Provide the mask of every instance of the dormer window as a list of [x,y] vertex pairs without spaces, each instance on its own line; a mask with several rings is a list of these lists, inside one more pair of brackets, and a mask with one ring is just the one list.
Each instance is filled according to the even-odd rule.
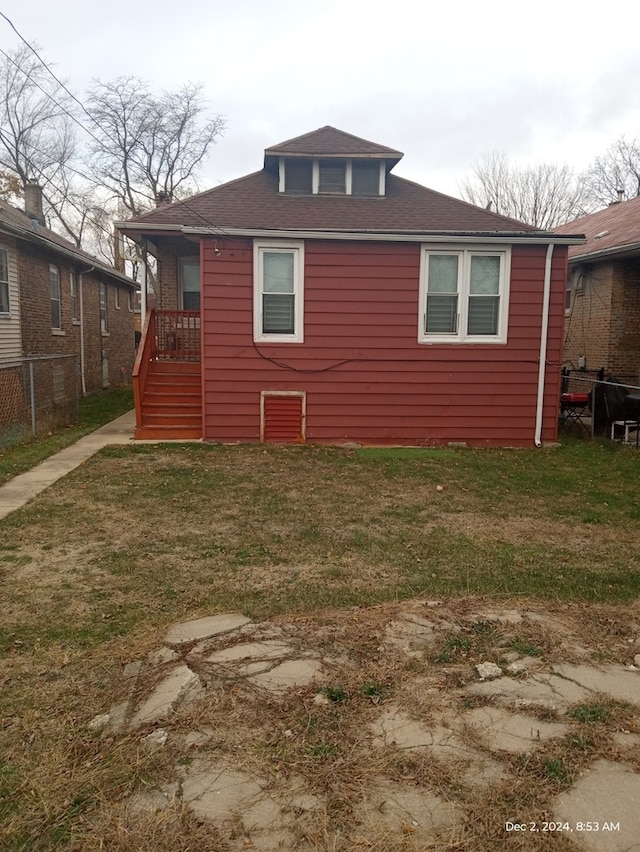
[[377,196],[385,193],[380,189],[381,179],[380,174],[381,170],[379,161],[364,160],[360,161],[352,161],[352,194],[359,196]]
[[346,194],[346,162],[342,160],[327,159],[318,161],[318,194]]
[[344,195],[376,197],[385,195],[385,161],[378,159],[302,158],[294,157],[280,157],[279,174],[279,191],[286,194],[323,195]]
[[292,158],[286,160],[285,177],[286,192],[290,193],[311,194],[312,190],[312,169],[313,161],[309,159],[296,159]]

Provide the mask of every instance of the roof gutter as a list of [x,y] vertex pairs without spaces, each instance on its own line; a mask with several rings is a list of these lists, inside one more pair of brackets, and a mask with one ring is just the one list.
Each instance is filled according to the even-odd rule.
[[537,449],[542,446],[541,434],[542,430],[545,377],[546,373],[546,359],[548,340],[548,325],[551,289],[551,273],[552,259],[555,243],[549,243],[546,254],[544,278],[542,323],[540,342],[539,368],[536,413],[536,418],[534,442]]
[[[79,264],[88,264],[93,262],[93,257],[75,252],[41,234],[20,227],[0,218],[0,228],[7,230],[15,236],[41,245]],[[93,268],[135,289],[136,283],[124,275],[102,263],[96,259]]]
[[[221,228],[161,224],[116,222],[115,227],[124,231],[168,233],[220,237],[296,239],[347,240],[378,241],[427,242],[437,242],[454,239],[461,243],[526,244],[541,244],[548,245],[550,234],[537,232],[481,232],[435,231],[426,232],[351,230],[309,230],[219,227]],[[586,239],[581,235],[554,236],[555,244],[576,245],[584,243]]]
[[623,256],[640,253],[640,242],[633,243],[609,248],[569,257],[569,264],[580,262],[587,262],[604,258],[616,256]]

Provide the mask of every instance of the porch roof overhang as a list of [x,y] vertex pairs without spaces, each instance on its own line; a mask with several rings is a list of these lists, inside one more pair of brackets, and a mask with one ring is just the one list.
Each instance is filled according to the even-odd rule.
[[386,230],[348,230],[278,229],[219,227],[215,228],[183,225],[144,223],[129,223],[125,222],[115,222],[115,227],[125,235],[135,240],[164,236],[179,236],[183,237],[242,238],[306,239],[327,240],[394,242],[443,242],[513,244],[533,244],[580,245],[586,242],[584,234],[562,235],[538,231],[470,231],[434,230],[426,231]]

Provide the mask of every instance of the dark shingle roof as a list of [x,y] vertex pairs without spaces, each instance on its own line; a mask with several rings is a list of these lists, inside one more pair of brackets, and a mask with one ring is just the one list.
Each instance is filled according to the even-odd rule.
[[613,204],[605,209],[578,219],[557,229],[557,234],[584,233],[587,239],[586,245],[572,246],[569,250],[569,260],[602,253],[619,254],[630,252],[640,253],[640,196],[627,201]]
[[386,197],[365,197],[326,195],[289,195],[278,192],[278,177],[265,169],[186,199],[157,209],[127,222],[124,230],[136,231],[135,224],[202,228],[201,229],[303,230],[363,232],[369,231],[426,233],[439,232],[535,233],[537,229],[453,198],[391,174],[386,177]]
[[[265,168],[261,170],[170,205],[166,205],[116,226],[132,236],[155,231],[192,231],[223,233],[241,232],[245,235],[263,235],[267,232],[308,232],[326,235],[388,235],[389,239],[418,238],[425,236],[514,237],[547,239],[549,233],[427,188],[389,173],[402,156],[401,152],[328,126],[267,148],[265,152]],[[385,196],[377,197],[318,194],[317,195],[280,193],[277,163],[280,156],[368,158],[385,159],[387,168]],[[575,242],[570,236],[562,242]]]
[[287,155],[317,157],[336,156],[363,157],[376,157],[398,161],[404,153],[391,148],[377,144],[329,126],[325,126],[316,130],[280,143],[265,150],[265,159],[271,155]]
[[106,263],[79,248],[55,232],[27,216],[24,212],[0,199],[0,231],[4,230],[21,239],[32,243],[84,265],[94,267],[99,271],[119,281],[137,289],[138,285],[131,279]]

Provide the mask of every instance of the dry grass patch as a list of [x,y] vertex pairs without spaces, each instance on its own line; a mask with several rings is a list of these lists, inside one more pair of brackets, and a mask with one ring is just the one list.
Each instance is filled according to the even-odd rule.
[[[597,652],[600,658],[627,665],[639,647],[638,556],[630,541],[636,521],[637,464],[632,453],[593,454],[579,467],[581,448],[555,454],[448,452],[405,459],[368,456],[321,448],[193,447],[108,449],[4,521],[0,560],[5,610],[0,638],[0,672],[2,712],[0,782],[5,848],[18,850],[45,849],[226,849],[243,842],[198,821],[176,801],[156,814],[133,813],[124,806],[131,794],[174,782],[194,758],[226,762],[267,780],[284,795],[300,783],[324,802],[296,835],[302,849],[424,849],[411,831],[385,829],[366,808],[371,785],[399,785],[453,802],[462,809],[462,822],[434,837],[433,848],[484,850],[499,841],[501,820],[544,814],[565,766],[570,777],[597,754],[624,757],[612,734],[638,730],[635,710],[614,707],[599,728],[571,721],[575,742],[554,743],[536,761],[510,769],[515,780],[475,788],[464,780],[464,765],[392,747],[372,748],[371,725],[385,706],[398,701],[405,712],[428,727],[459,711],[465,685],[475,679],[474,664],[485,660],[504,661],[509,653],[534,657],[546,666]],[[159,648],[168,623],[238,609],[282,632],[293,648],[322,658],[324,676],[318,685],[271,697],[232,678],[171,719],[167,747],[149,754],[139,740],[150,728],[105,739],[89,733],[86,722],[109,709],[120,687],[122,666]],[[388,627],[415,596],[444,603],[415,610],[433,625],[434,641],[418,638],[410,651],[389,641]],[[569,486],[583,475],[592,487],[575,496]],[[520,620],[504,624],[491,613],[520,612]],[[208,735],[200,745],[189,745],[186,736],[197,730]],[[509,837],[510,848],[526,848],[527,839]],[[153,688],[151,679],[140,682],[140,698]],[[541,840],[562,850],[563,837]],[[637,750],[627,758],[638,766]]]

